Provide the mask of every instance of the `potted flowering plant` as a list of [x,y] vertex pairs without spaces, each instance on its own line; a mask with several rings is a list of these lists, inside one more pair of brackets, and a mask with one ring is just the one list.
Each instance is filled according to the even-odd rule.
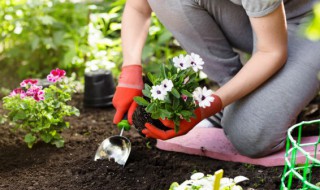
[[64,129],[69,127],[69,123],[64,120],[64,116],[79,115],[79,110],[72,106],[66,104],[71,99],[71,95],[74,91],[63,79],[65,76],[66,72],[57,68],[57,69],[51,71],[47,78],[50,83],[48,87],[44,88],[37,83],[40,81],[33,79],[27,79],[22,81],[19,88],[15,89],[7,96],[3,98],[3,108],[8,112],[6,116],[9,122],[13,125],[15,130],[20,129],[26,133],[24,140],[30,148],[40,139],[47,143],[53,144],[57,147],[64,147],[64,141],[60,133]]
[[[137,103],[139,105],[143,107],[146,114],[149,114],[152,119],[168,119],[173,121],[175,125],[175,131],[178,132],[181,118],[190,122],[191,117],[195,117],[194,110],[199,106],[204,108],[211,105],[210,104],[213,100],[212,96],[213,92],[205,87],[201,88],[199,82],[200,80],[199,75],[204,63],[201,57],[196,54],[192,53],[185,55],[180,55],[170,60],[171,64],[166,65],[162,65],[159,76],[156,76],[150,73],[147,73],[147,77],[150,82],[145,84],[143,91],[142,90],[144,97],[135,97],[134,99]],[[140,120],[139,116],[135,113],[133,115],[133,123],[139,129],[144,128],[144,125],[134,121]],[[163,126],[159,126],[159,121],[156,127],[165,127]]]

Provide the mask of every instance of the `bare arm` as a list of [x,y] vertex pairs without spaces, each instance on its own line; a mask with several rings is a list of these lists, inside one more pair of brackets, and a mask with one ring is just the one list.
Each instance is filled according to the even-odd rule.
[[123,60],[124,58],[123,66],[132,65],[141,65],[142,50],[148,34],[148,29],[150,25],[151,8],[149,6],[147,0],[127,0],[124,11],[122,19],[122,27],[121,34],[123,54]]
[[222,101],[224,107],[248,94],[257,88],[274,74],[285,64],[287,57],[287,36],[285,14],[283,4],[282,4],[273,12],[263,17],[255,18],[250,18],[252,27],[257,37],[257,46],[255,51],[250,59],[238,73],[228,82],[215,92],[216,94],[221,97]]

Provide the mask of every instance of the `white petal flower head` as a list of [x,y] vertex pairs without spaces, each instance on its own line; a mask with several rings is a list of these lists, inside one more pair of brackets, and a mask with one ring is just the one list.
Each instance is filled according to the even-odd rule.
[[212,102],[214,101],[214,97],[212,95],[213,93],[211,89],[206,89],[208,88],[204,87],[202,89],[199,87],[197,87],[193,93],[193,95],[194,99],[198,102],[199,106],[203,108],[209,107],[211,103]]
[[191,66],[190,64],[190,60],[189,62],[186,56],[185,58],[182,54],[177,57],[174,57],[173,59],[174,65],[175,67],[180,69],[183,70],[184,70],[190,67]]
[[164,100],[166,95],[167,95],[167,91],[165,91],[165,89],[161,86],[163,85],[155,85],[157,86],[152,86],[151,93],[152,98],[155,99]]
[[190,65],[191,65],[193,70],[196,72],[198,72],[198,71],[203,69],[204,62],[202,58],[197,54],[193,53],[192,52],[190,56],[187,57],[190,59]]
[[164,89],[166,92],[170,92],[172,90],[173,86],[174,86],[172,81],[168,79],[164,79],[161,83],[161,85]]

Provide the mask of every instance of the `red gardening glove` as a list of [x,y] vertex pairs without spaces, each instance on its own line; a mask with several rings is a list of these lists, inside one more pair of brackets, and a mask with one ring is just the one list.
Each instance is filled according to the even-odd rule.
[[131,125],[132,123],[132,115],[135,110],[137,106],[136,102],[132,99],[136,96],[141,96],[142,94],[143,85],[142,74],[142,67],[139,65],[128,65],[130,66],[126,66],[122,67],[122,71],[118,81],[118,85],[115,92],[112,102],[114,107],[115,107],[116,111],[113,121],[114,124],[118,124],[123,118],[126,113],[128,113],[128,120]]
[[216,95],[213,95],[214,99],[215,100],[211,103],[210,107],[204,108],[197,108],[194,112],[196,116],[195,118],[191,118],[191,121],[189,122],[185,120],[181,120],[180,123],[179,131],[176,133],[174,129],[174,125],[173,121],[169,120],[161,120],[162,123],[170,129],[165,131],[160,129],[153,125],[149,123],[145,124],[146,129],[143,129],[142,132],[146,137],[164,140],[183,135],[187,133],[203,119],[215,114],[220,111],[221,111],[222,107],[222,103],[220,97]]

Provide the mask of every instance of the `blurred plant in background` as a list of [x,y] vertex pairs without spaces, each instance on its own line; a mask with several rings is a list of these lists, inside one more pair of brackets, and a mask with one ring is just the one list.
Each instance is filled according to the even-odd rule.
[[[104,0],[91,1],[87,0],[78,1],[62,0],[4,0],[0,2],[1,9],[0,16],[0,64],[1,68],[6,68],[0,71],[1,76],[7,76],[0,80],[0,86],[11,88],[19,84],[17,78],[21,79],[30,77],[37,78],[45,77],[52,67],[58,67],[65,70],[69,73],[74,72],[81,81],[85,70],[103,69],[112,70],[114,78],[118,78],[122,62],[122,54],[120,33],[121,29],[121,15],[125,4],[125,0],[112,1]],[[152,24],[142,58],[146,72],[158,72],[158,67],[153,63],[165,63],[167,59],[178,55],[184,52],[168,31],[164,28],[153,14],[152,17]]]
[[1,35],[0,46],[1,65],[9,68],[9,71],[14,71],[18,74],[19,78],[34,77],[40,78],[45,76],[45,73],[48,73],[52,67],[59,67],[64,69],[69,72],[74,71],[78,72],[83,69],[86,53],[89,49],[87,42],[87,38],[88,32],[87,28],[89,11],[86,4],[76,3],[72,3],[68,1],[52,0],[44,0],[40,1],[32,0],[4,0],[0,4],[2,10],[0,13],[0,31]]
[[314,7],[314,11],[313,9],[314,15],[313,19],[307,27],[305,31],[308,38],[312,40],[320,40],[320,3],[317,3]]

